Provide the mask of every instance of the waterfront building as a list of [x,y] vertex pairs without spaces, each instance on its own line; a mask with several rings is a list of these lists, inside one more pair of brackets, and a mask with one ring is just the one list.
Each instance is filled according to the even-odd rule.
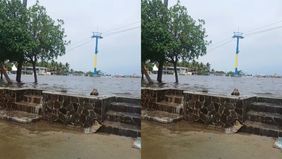
[[[38,75],[51,75],[51,74],[46,67],[36,67],[36,71]],[[33,73],[33,67],[27,66],[23,66],[22,73],[25,74],[32,75]]]
[[[195,74],[195,73],[191,71],[188,67],[177,67],[177,71],[179,75],[191,75]],[[164,66],[163,69],[163,74],[167,74],[172,75],[174,74],[174,67],[170,66]],[[156,65],[154,65],[153,68],[152,72],[153,74],[157,74],[158,70],[158,69]]]

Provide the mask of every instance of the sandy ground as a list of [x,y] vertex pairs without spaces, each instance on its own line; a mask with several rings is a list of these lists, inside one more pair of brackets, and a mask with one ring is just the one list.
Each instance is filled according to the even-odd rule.
[[112,135],[90,134],[84,134],[76,130],[62,128],[61,126],[48,124],[44,122],[41,122],[29,125],[21,125],[14,123],[4,121],[0,120],[0,158],[7,159],[78,159],[141,159],[140,150],[132,148],[133,139],[129,138]]
[[273,148],[274,138],[260,136],[240,133],[236,134],[226,134],[221,130],[197,124],[193,124],[183,121],[173,124],[165,125],[142,120],[142,159],[282,159],[282,151],[275,148]]

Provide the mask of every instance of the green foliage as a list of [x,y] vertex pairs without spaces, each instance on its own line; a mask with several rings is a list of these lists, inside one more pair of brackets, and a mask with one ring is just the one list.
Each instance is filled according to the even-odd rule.
[[141,36],[142,40],[142,62],[147,62],[145,61],[150,60],[152,62],[154,62],[165,59],[165,54],[164,54],[168,49],[170,46],[166,44],[170,43],[170,38],[168,30],[169,13],[167,9],[164,5],[161,0],[142,0],[141,3],[141,10],[142,10],[141,14],[142,20],[141,24],[142,32]]
[[86,72],[85,76],[91,77],[95,76],[93,74],[93,72],[89,71],[87,72]]
[[[188,14],[186,7],[182,6],[178,0],[177,4],[169,8],[164,5],[161,0],[142,0],[142,10],[141,14],[142,18],[142,63],[151,62],[157,62],[160,64],[161,61],[166,61],[172,63],[175,68],[179,60],[189,62],[197,58],[206,54],[206,46],[210,43],[206,39],[207,35],[204,27],[205,21],[201,20],[196,21],[190,16]],[[176,78],[176,82],[178,82],[177,71],[175,74]],[[205,70],[200,72],[206,73],[209,71]]]
[[191,71],[199,75],[208,75],[211,71],[211,67],[209,63],[203,64],[205,63],[195,61],[194,59],[192,62],[189,62],[185,61],[179,62],[178,66],[185,67],[189,68]]
[[[48,70],[49,71],[54,74],[61,75],[66,75],[70,73],[71,72],[70,67],[71,66],[67,63],[64,64],[60,62],[57,62],[53,60],[51,62],[41,61],[36,63],[36,66],[41,67],[46,67]],[[25,66],[32,66],[32,64],[27,62],[26,61]]]
[[[232,71],[230,71],[226,73],[226,76],[232,76],[233,77],[234,76],[234,72]],[[238,70],[238,76],[244,76],[245,74],[242,70]]]
[[[0,0],[0,64],[7,60],[11,62],[18,62],[18,70],[20,70],[20,66],[24,62],[30,62],[35,66],[38,60],[45,61],[49,61],[54,59],[65,54],[65,46],[69,43],[63,39],[67,38],[66,37],[65,32],[62,26],[64,24],[62,20],[54,21],[51,17],[47,15],[46,9],[42,6],[40,6],[38,0],[36,4],[27,9],[21,2],[20,0]],[[20,71],[17,75],[17,81],[20,82]],[[35,82],[37,82],[37,78],[35,73]]]
[[21,1],[17,0],[0,0],[0,60],[2,61],[9,60],[13,61],[22,60],[24,59],[24,53],[28,51],[29,49],[29,44],[32,40],[28,32],[28,12],[25,7],[21,4]]
[[204,23],[205,24],[204,20],[198,20],[198,22],[197,22],[190,16],[188,14],[186,7],[180,5],[179,0],[178,3],[170,8],[169,11],[170,17],[169,26],[169,30],[172,41],[171,42],[170,48],[166,56],[170,62],[174,63],[181,59],[184,61],[190,61],[206,54],[206,46],[210,43],[204,39],[207,37],[207,36],[203,27]]
[[39,58],[42,60],[51,60],[65,54],[65,45],[69,43],[63,39],[67,36],[65,36],[64,30],[62,27],[63,23],[64,24],[62,20],[58,20],[57,23],[49,16],[47,14],[46,9],[37,2],[36,4],[29,8],[29,32],[33,40],[30,46],[31,49],[26,55],[29,59],[31,62],[35,62]]
[[226,76],[234,76],[234,72],[230,71],[226,73]]

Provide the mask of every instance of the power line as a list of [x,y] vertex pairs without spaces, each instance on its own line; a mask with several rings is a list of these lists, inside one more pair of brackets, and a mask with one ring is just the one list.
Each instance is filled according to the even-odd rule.
[[[122,29],[129,26],[130,25],[140,23],[140,21],[136,21],[138,22],[133,22],[126,25],[122,25],[119,27],[117,27],[113,29],[108,30],[102,34],[106,34],[106,36],[113,34],[115,34],[121,32],[125,32],[127,29],[132,30],[132,28]],[[92,37],[87,37],[88,38],[81,39],[81,40],[77,42],[72,44],[71,42],[70,47],[71,45],[74,49],[74,47],[79,46],[82,44],[84,44],[85,41],[89,41],[87,40]]]
[[263,30],[253,32],[249,33],[246,34],[246,36],[254,35],[257,34],[266,32],[274,30],[281,29],[282,27],[282,26],[278,26],[276,27],[270,28]]
[[[271,26],[275,24],[278,24],[282,22],[282,20],[278,20],[280,21],[275,22],[259,27],[253,29],[249,31],[247,31],[245,35],[252,35],[265,32],[277,29],[280,29],[282,26],[275,27],[273,28],[269,28],[265,30],[261,30],[259,29],[261,29]],[[227,43],[228,43],[229,39],[230,39],[232,38],[228,38],[221,40],[211,45],[211,47],[219,48],[216,46],[218,45],[220,46],[218,47],[223,46]],[[256,30],[260,30],[260,31],[254,31]],[[222,44],[224,45],[221,45]]]
[[211,47],[209,52],[211,52],[215,50],[220,47],[224,46],[232,42],[234,40],[230,39],[232,40],[229,40],[222,44],[212,48]]
[[[140,26],[136,26],[136,27],[129,28],[122,30],[114,32],[110,33],[112,34],[107,34],[106,37],[121,33],[125,32],[139,28],[140,28]],[[91,42],[91,40],[88,40],[88,41],[79,45],[73,47],[67,50],[67,52],[70,52],[74,50],[87,44]]]
[[70,52],[74,50],[87,44],[91,42],[91,40],[88,41],[79,45],[75,47],[73,47],[67,50],[67,52]]
[[128,28],[123,30],[115,31],[117,32],[112,32],[109,34],[104,35],[104,37],[107,37],[117,34],[129,31],[140,28],[140,26],[134,26],[136,27]]
[[119,30],[123,28],[128,27],[135,24],[138,24],[142,21],[138,21],[130,23],[129,23],[125,25],[122,25],[118,27],[104,31],[104,35],[105,34],[116,31],[117,30]]
[[[253,32],[251,32],[247,34],[244,35],[248,37],[249,37],[249,36],[262,33],[274,30],[281,29],[282,29],[282,26],[279,26],[275,27],[266,29]],[[233,39],[229,40],[221,44],[211,48],[210,49],[209,53],[210,52],[211,52],[218,48],[223,46],[233,41],[231,40]]]
[[233,38],[230,37],[228,38],[226,38],[215,43],[213,43],[207,47],[217,47],[215,46],[220,45],[226,42],[231,40]]
[[89,37],[82,39],[77,42],[72,44],[71,42],[70,46],[75,47],[78,45],[79,45],[84,42],[89,41],[89,39],[92,37]]
[[256,30],[259,30],[273,25],[276,24],[281,23],[282,21],[281,19],[280,21],[274,22],[263,26],[252,29],[253,30],[246,31],[246,34],[250,34],[248,33],[252,32]]

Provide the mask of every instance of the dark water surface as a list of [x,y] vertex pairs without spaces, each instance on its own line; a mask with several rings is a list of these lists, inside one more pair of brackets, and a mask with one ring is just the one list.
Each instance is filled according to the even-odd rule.
[[[206,90],[210,93],[226,95],[230,95],[234,88],[239,89],[240,95],[251,96],[257,95],[258,96],[274,97],[278,97],[282,98],[282,78],[270,78],[248,77],[237,77],[215,76],[179,76],[179,85],[174,84],[174,80],[175,80],[173,75],[165,75],[163,78],[164,85],[160,86],[163,87],[179,88],[194,91],[201,91]],[[156,75],[151,75],[152,79],[156,79]]]
[[[174,75],[164,75],[163,80],[164,84],[157,87],[162,87],[179,88],[192,91],[200,91],[207,90],[209,93],[225,95],[229,95],[233,90],[235,88],[239,89],[241,95],[250,96],[255,96],[278,97],[282,98],[282,78],[269,78],[247,77],[236,77],[214,76],[179,76],[179,80],[180,84],[176,85],[174,82]],[[136,97],[140,97],[140,91],[141,87],[140,84],[141,78],[129,78],[107,77],[92,77],[70,76],[38,76],[39,85],[33,85],[33,75],[22,76],[22,80],[25,84],[20,87],[25,87],[38,88],[47,90],[58,91],[66,90],[67,92],[72,94],[89,95],[93,88],[98,89],[100,95],[114,95]],[[11,79],[15,79],[15,75],[10,75]],[[156,75],[151,75],[152,79],[156,79]],[[4,84],[0,80],[0,86]]]
[[[140,91],[141,87],[140,84],[141,78],[129,78],[107,77],[93,77],[71,76],[38,76],[38,84],[36,85],[33,84],[33,75],[25,75],[21,77],[24,84],[20,87],[25,87],[36,88],[53,91],[66,91],[71,94],[89,95],[94,88],[97,89],[100,95],[116,95],[121,96],[140,97]],[[15,79],[15,75],[10,75],[10,77],[13,81]],[[3,82],[0,81],[0,86],[6,86]],[[15,85],[12,87],[16,87]]]

